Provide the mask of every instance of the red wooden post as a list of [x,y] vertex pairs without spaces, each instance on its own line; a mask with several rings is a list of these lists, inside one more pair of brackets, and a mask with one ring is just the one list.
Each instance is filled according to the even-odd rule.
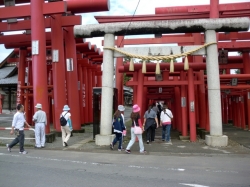
[[195,103],[194,86],[194,79],[193,70],[190,68],[188,71],[188,98],[189,114],[190,131],[190,141],[192,142],[196,141],[196,129],[195,112]]
[[82,68],[80,64],[78,64],[78,69],[77,67],[78,73],[78,82],[79,94],[79,98],[80,112],[81,124],[84,124],[84,120],[83,105],[83,101],[82,103],[83,99],[83,95],[82,84]]
[[206,116],[207,118],[206,112],[207,114],[206,107],[206,102],[205,87],[204,72],[203,70],[199,70],[201,71],[197,74],[198,76],[198,81],[199,79],[202,83],[203,84],[199,85],[199,96],[200,116],[199,114],[200,126],[201,128],[205,129],[206,123]]
[[80,116],[79,102],[78,87],[77,67],[76,50],[76,45],[74,37],[73,28],[74,27],[68,27],[66,32],[64,32],[65,34],[65,41],[66,61],[68,66],[69,64],[69,68],[67,68],[67,78],[68,104],[71,109],[73,130],[79,130],[81,129]]
[[[187,136],[187,103],[188,105],[187,100],[187,92],[186,87],[187,86],[183,85],[181,87],[181,110],[182,122],[181,120],[182,124],[182,136]],[[186,73],[182,71],[181,72],[181,80],[186,80]]]
[[[181,111],[181,102],[180,104],[181,99],[180,94],[180,90],[179,86],[175,86],[174,88],[175,108],[175,116],[177,116]],[[180,114],[179,116],[175,118],[176,126],[177,129],[180,133],[182,130],[181,125],[182,117]],[[174,76],[174,81],[177,81],[178,83],[178,77],[176,76]]]
[[26,85],[25,84],[25,79],[26,69],[25,71],[26,67],[26,61],[27,49],[25,48],[20,48],[19,51],[19,55],[18,72],[18,76],[17,93],[17,104],[24,104],[24,90],[19,87]]
[[[48,95],[47,78],[47,74],[46,55],[45,33],[45,28],[43,10],[43,5],[44,1],[42,0],[31,0],[31,27],[32,49],[32,59],[33,67],[32,65],[33,71],[33,84],[33,96],[34,104],[41,103],[43,107],[43,110],[46,112],[47,116],[47,121],[49,121],[49,117],[48,119],[49,114]],[[46,125],[46,134],[50,132],[50,125]]]
[[[51,50],[52,56],[58,56],[58,59],[54,59],[54,63],[52,58],[53,78],[53,92],[54,96],[53,98],[55,119],[59,119],[60,116],[62,112],[63,106],[67,104],[66,101],[65,82],[66,78],[65,71],[65,61],[64,48],[64,44],[63,31],[61,25],[61,20],[62,16],[60,15],[53,15],[52,19],[51,20],[51,26],[52,52]],[[54,123],[55,123],[56,131],[61,131],[61,127],[60,122],[59,120],[55,120]]]
[[88,63],[88,59],[86,59],[86,63],[83,67],[82,65],[83,75],[83,101],[84,115],[85,123],[90,123],[89,111],[88,109],[89,103],[88,105],[89,96],[88,89],[89,91],[88,84],[89,84],[87,70],[86,64]]
[[244,97],[242,96],[239,97],[240,101],[240,105],[241,117],[241,128],[244,129],[246,128],[245,111],[244,102]]
[[87,79],[88,83],[88,98],[87,103],[88,101],[89,118],[89,122],[92,123],[93,121],[93,88],[92,83],[93,85],[92,77],[93,79],[92,74],[91,66],[87,69],[88,81]]
[[[144,76],[141,69],[138,71],[138,78],[137,93],[137,102],[136,105],[137,103],[142,110],[143,105],[143,94]],[[142,120],[143,117],[143,113],[141,109],[140,113],[141,117]]]
[[[133,105],[136,104],[137,104],[137,97],[138,93],[137,92],[137,87],[139,86],[133,86]],[[134,72],[133,75],[133,80],[136,81],[138,80],[138,72]]]

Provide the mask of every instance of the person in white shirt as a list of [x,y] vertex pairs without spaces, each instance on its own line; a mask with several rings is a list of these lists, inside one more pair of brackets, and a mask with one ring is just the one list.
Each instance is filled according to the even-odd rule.
[[6,144],[6,146],[9,152],[11,152],[12,147],[19,143],[20,149],[20,154],[27,154],[27,151],[24,150],[24,140],[25,136],[24,131],[24,124],[26,124],[30,129],[30,125],[26,122],[24,115],[24,106],[22,104],[18,104],[17,107],[17,111],[14,116],[13,119],[12,124],[12,128],[10,134],[12,135],[14,132],[15,129],[16,138],[9,144]]
[[162,126],[162,141],[166,140],[166,144],[172,144],[170,138],[171,122],[173,118],[173,115],[171,111],[169,110],[167,105],[164,105],[163,110],[161,113],[160,118],[161,119],[160,126]]
[[67,143],[71,135],[72,124],[71,119],[71,115],[70,111],[69,113],[70,109],[68,105],[64,105],[63,111],[61,115],[59,116],[62,117],[62,116],[66,119],[67,123],[65,126],[61,126],[62,136],[62,142],[64,147],[68,146],[68,143]]
[[47,119],[46,114],[43,110],[42,112],[42,104],[38,103],[35,107],[37,110],[33,117],[33,121],[35,122],[35,139],[36,143],[35,148],[44,148],[45,144],[45,127],[47,124]]

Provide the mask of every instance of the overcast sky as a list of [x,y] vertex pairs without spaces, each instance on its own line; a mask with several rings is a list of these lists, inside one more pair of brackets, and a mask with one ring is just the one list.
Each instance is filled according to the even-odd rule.
[[[97,22],[94,17],[96,15],[131,15],[133,14],[135,9],[138,2],[138,0],[110,0],[110,11],[104,12],[90,13],[86,14],[82,14],[82,24],[93,24],[97,23]],[[210,0],[171,0],[173,1],[167,0],[141,0],[135,15],[144,14],[155,14],[155,8],[158,7],[181,6],[190,5],[196,5],[201,4],[199,5],[209,4]],[[0,62],[13,50],[5,50],[4,45],[0,45]],[[220,0],[220,4],[228,3],[249,2],[250,0]],[[95,44],[99,47],[101,47],[101,42],[102,38],[98,38],[94,39],[90,39],[86,40],[89,41],[93,44]]]

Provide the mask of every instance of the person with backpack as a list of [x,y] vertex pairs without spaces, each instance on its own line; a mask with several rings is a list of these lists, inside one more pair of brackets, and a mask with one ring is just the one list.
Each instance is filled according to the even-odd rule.
[[144,118],[144,125],[143,123],[144,129],[147,133],[147,144],[149,144],[149,142],[153,142],[155,137],[155,129],[158,128],[159,124],[158,126],[158,120],[157,115],[154,110],[153,111],[151,104],[146,112],[145,111]]
[[120,151],[122,150],[123,133],[123,130],[125,130],[124,119],[124,115],[123,117],[121,112],[125,110],[124,106],[120,105],[119,105],[117,110],[114,115],[113,126],[114,131],[115,135],[115,139],[113,141],[110,145],[110,147],[113,151],[114,147],[114,146],[119,140],[118,151]]
[[131,114],[131,119],[132,123],[131,130],[131,139],[126,149],[126,153],[130,154],[131,153],[130,149],[133,145],[135,143],[136,137],[137,137],[139,141],[140,153],[146,153],[146,150],[144,150],[143,140],[142,139],[143,127],[141,122],[140,113],[139,115],[140,108],[136,103],[133,107],[133,110]]
[[162,126],[162,141],[166,141],[166,144],[173,144],[171,143],[170,134],[171,126],[171,122],[173,118],[173,114],[172,114],[171,110],[169,110],[167,105],[164,105],[163,110],[161,113],[160,119],[161,117],[161,121],[160,125]]
[[68,146],[68,143],[67,143],[71,135],[71,131],[70,128],[72,128],[71,116],[70,109],[68,105],[64,105],[63,111],[61,115],[60,116],[60,120],[62,135],[62,142],[64,147]]
[[35,148],[39,148],[38,149],[46,147],[45,146],[45,127],[47,124],[47,119],[46,114],[43,110],[42,112],[42,104],[38,103],[35,107],[37,110],[34,115],[33,118],[34,123],[35,121],[35,141],[36,143]]

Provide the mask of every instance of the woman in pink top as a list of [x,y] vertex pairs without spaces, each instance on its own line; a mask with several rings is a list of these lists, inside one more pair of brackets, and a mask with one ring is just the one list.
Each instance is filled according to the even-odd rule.
[[145,152],[142,138],[142,134],[135,134],[134,131],[134,127],[135,125],[141,127],[139,128],[143,128],[141,121],[140,114],[139,116],[140,107],[138,105],[134,105],[133,108],[133,112],[131,114],[131,119],[132,123],[131,130],[131,139],[128,145],[127,144],[126,153],[130,154],[131,153],[130,149],[133,145],[135,143],[136,137],[137,137],[139,141],[140,153],[146,153],[146,150]]
[[164,105],[163,110],[161,113],[160,117],[161,121],[160,124],[162,127],[162,141],[166,140],[166,144],[172,144],[170,138],[171,122],[172,118],[173,120],[173,115],[171,111],[169,110],[167,105]]

